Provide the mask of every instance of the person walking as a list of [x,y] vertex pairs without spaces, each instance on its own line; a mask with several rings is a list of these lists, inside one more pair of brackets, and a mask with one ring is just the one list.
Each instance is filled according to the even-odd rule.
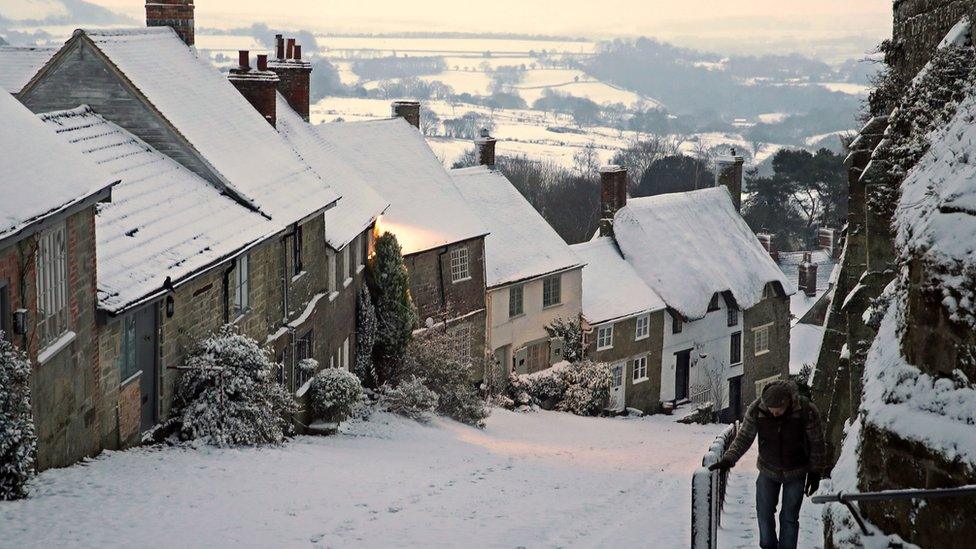
[[[813,403],[799,394],[796,384],[791,381],[777,380],[765,386],[760,396],[748,407],[742,424],[733,442],[719,461],[709,467],[710,470],[726,471],[732,468],[751,446],[758,434],[759,439],[758,476],[756,483],[756,505],[761,549],[796,549],[799,532],[799,513],[804,493],[809,496],[816,492],[827,465],[822,423],[819,411]],[[775,514],[782,490],[782,505],[779,516],[779,535],[777,539]]]

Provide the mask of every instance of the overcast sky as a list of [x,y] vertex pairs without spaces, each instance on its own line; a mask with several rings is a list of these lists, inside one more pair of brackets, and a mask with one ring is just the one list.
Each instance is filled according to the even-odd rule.
[[[722,49],[761,48],[764,43],[780,47],[787,42],[801,49],[811,44],[843,40],[875,44],[890,33],[892,0],[477,0],[196,0],[196,22],[200,27],[223,27],[261,22],[276,26],[335,32],[457,31],[464,32],[508,32],[598,37],[647,35],[709,50],[713,44],[722,44]],[[142,19],[144,0],[89,0]]]

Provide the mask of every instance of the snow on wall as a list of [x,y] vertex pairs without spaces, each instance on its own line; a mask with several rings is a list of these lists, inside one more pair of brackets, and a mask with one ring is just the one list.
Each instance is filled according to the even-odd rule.
[[16,232],[32,222],[75,204],[117,180],[61,140],[26,108],[5,91],[0,91],[0,117],[3,129],[0,133],[0,150],[2,154],[0,165],[0,223],[0,238]]
[[632,199],[615,216],[613,226],[616,239],[627,261],[632,264],[643,280],[663,298],[666,303],[689,319],[703,318],[714,293],[730,291],[743,311],[761,302],[765,284],[778,281],[789,296],[795,292],[795,287],[772,260],[734,206],[726,187],[716,187],[701,190]]
[[326,240],[333,249],[340,250],[371,224],[389,206],[389,202],[382,197],[373,189],[364,175],[347,161],[336,147],[327,141],[293,110],[282,95],[277,93],[276,129],[294,149],[298,155],[316,171],[320,177],[340,193],[343,197],[335,206],[325,212]]
[[485,240],[486,283],[489,288],[580,266],[581,262],[566,243],[530,204],[502,173],[482,166],[451,170],[450,174],[458,189],[490,233]]
[[124,74],[224,178],[233,191],[282,223],[298,221],[337,200],[340,196],[323,181],[297,155],[251,105],[206,58],[198,58],[169,27],[80,31]]
[[76,109],[43,114],[39,117],[66,142],[121,181],[113,190],[113,202],[101,206],[96,217],[97,261],[97,282],[99,307],[114,313],[161,289],[167,277],[176,284],[189,275],[283,229],[282,225],[272,222],[223,195],[213,185],[123,129],[83,106]]

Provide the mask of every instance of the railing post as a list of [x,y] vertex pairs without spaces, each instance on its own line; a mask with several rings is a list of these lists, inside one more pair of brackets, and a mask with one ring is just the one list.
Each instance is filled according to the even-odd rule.
[[701,467],[693,473],[692,492],[692,503],[691,516],[692,520],[691,537],[691,549],[714,549],[716,545],[716,526],[713,519],[714,505],[714,491],[713,474],[705,467]]

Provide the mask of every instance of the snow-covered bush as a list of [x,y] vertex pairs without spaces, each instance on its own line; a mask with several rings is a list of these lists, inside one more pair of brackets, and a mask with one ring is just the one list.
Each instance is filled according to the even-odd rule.
[[30,400],[30,381],[31,365],[26,355],[3,338],[3,332],[0,332],[0,500],[11,500],[23,498],[28,495],[28,482],[35,475],[36,437]]
[[356,406],[363,399],[363,389],[358,377],[349,371],[339,368],[328,368],[318,372],[311,381],[309,392],[309,401],[313,415],[318,419],[337,422],[347,419],[353,412]]
[[562,359],[571,362],[576,362],[582,358],[582,332],[579,319],[571,320],[565,320],[561,318],[553,321],[545,327],[549,337],[560,337],[563,341],[563,354]]
[[574,364],[569,368],[564,369],[562,375],[567,384],[567,388],[564,396],[557,406],[557,410],[570,412],[579,415],[596,415],[605,409],[608,403],[612,381],[612,373],[608,364],[585,360],[579,363]]
[[279,367],[254,340],[237,332],[230,326],[224,326],[218,332],[198,343],[187,358],[177,385],[174,408],[174,417],[180,438],[184,440],[199,440],[217,446],[280,444],[291,431],[291,423],[288,416],[298,410],[293,398],[277,380],[275,375]]
[[418,378],[439,396],[437,411],[458,421],[481,427],[489,414],[489,410],[479,395],[473,381],[473,360],[459,353],[450,335],[440,328],[431,328],[411,342],[400,367],[400,375],[396,381],[401,382],[412,377]]
[[381,398],[382,407],[388,411],[421,422],[426,422],[430,420],[431,416],[437,408],[439,399],[436,393],[425,386],[422,380],[412,376],[395,387],[386,389]]
[[377,330],[377,320],[375,308],[367,286],[363,285],[357,298],[356,323],[356,352],[354,366],[354,372],[362,381],[364,386],[375,388],[377,383],[372,354]]
[[373,360],[379,384],[385,383],[396,376],[395,370],[403,356],[412,337],[412,332],[417,323],[416,314],[409,293],[409,281],[400,246],[395,236],[390,233],[385,233],[376,239],[374,256],[370,259],[367,279],[375,308],[377,327],[373,349]]

